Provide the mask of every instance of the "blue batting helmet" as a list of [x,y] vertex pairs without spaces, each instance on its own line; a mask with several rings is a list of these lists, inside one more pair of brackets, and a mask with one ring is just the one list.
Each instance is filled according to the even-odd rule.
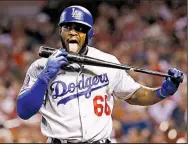
[[85,8],[81,6],[72,6],[68,7],[62,12],[59,23],[59,26],[62,26],[60,25],[68,22],[73,22],[83,24],[89,27],[90,29],[88,33],[88,40],[90,40],[93,36],[93,18],[90,12]]

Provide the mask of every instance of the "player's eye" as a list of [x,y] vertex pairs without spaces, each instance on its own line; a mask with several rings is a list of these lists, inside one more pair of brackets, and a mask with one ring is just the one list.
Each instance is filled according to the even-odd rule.
[[75,25],[74,29],[79,32],[86,33],[88,32],[89,28],[85,26],[78,24],[80,25]]
[[81,32],[85,32],[83,27],[77,26],[75,28],[76,31]]
[[71,28],[73,27],[69,24],[64,24],[63,27],[69,30],[73,29]]

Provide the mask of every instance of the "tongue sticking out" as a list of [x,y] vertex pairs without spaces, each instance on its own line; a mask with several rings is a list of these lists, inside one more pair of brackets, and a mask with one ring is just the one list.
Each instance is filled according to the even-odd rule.
[[77,53],[78,51],[78,47],[79,49],[78,43],[69,43],[69,51],[72,52]]

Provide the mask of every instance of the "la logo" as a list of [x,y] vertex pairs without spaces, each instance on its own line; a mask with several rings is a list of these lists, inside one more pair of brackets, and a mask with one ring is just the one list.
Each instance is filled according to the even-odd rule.
[[83,20],[83,13],[81,11],[77,10],[74,8],[72,8],[72,14],[71,14],[74,19]]

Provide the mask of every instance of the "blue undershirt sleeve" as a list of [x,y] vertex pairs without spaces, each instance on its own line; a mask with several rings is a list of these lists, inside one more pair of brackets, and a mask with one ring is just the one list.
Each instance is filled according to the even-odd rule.
[[48,78],[47,78],[42,71],[37,80],[31,88],[27,90],[23,93],[18,96],[17,105],[17,113],[19,116],[21,118],[25,120],[28,119],[37,113],[40,109],[42,104],[43,104],[44,96],[46,92],[48,85]]

